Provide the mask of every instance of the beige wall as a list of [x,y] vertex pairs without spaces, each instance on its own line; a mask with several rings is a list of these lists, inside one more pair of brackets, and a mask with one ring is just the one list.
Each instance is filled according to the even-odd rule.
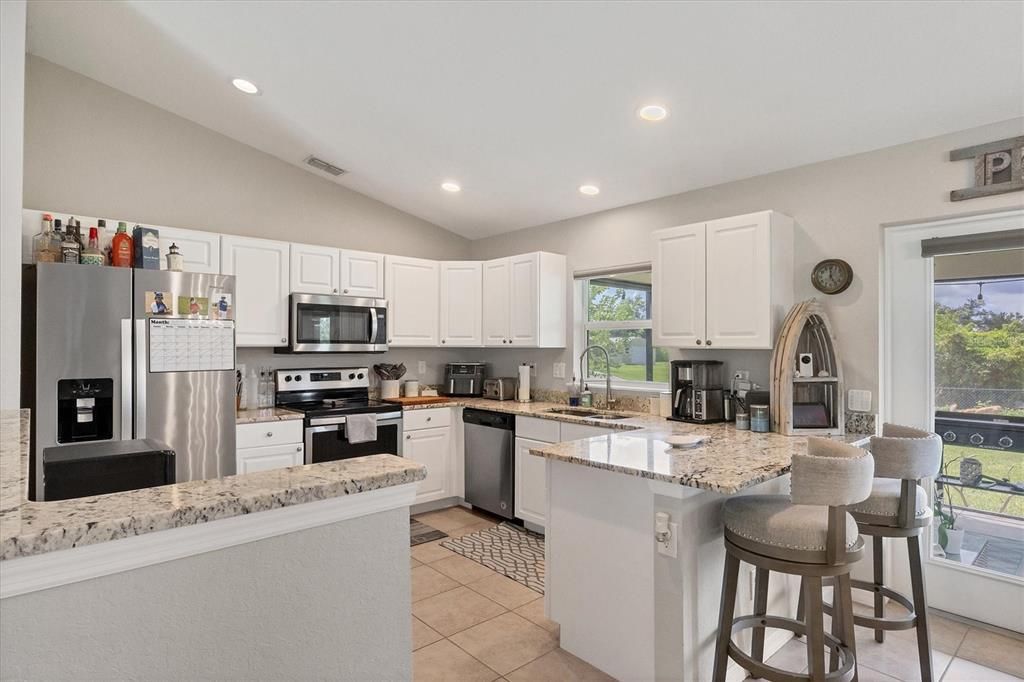
[[[1024,206],[1024,193],[1014,193],[951,204],[948,191],[973,185],[973,164],[947,161],[951,149],[1024,134],[1024,118],[953,134],[680,194],[472,242],[473,258],[491,258],[540,248],[567,254],[570,269],[584,269],[647,261],[652,257],[649,234],[656,229],[773,208],[793,217],[797,224],[795,243],[796,293],[802,299],[816,294],[808,279],[812,265],[822,259],[835,256],[847,260],[855,271],[855,283],[843,294],[825,298],[838,335],[848,387],[873,390],[877,407],[879,354],[878,350],[881,235],[884,223]],[[713,356],[737,367],[748,363],[764,363],[759,367],[750,367],[756,376],[767,377],[768,353],[719,351]],[[540,383],[552,385],[550,363],[569,360],[569,352],[538,354]],[[708,273],[713,285],[728,285],[729,272]],[[698,351],[688,351],[688,357],[713,357]],[[603,192],[614,193],[615,187],[604,187]]]
[[91,79],[30,55],[26,64],[24,204],[27,208],[106,217],[170,226],[432,258],[468,257],[469,241],[449,231],[315,175]]

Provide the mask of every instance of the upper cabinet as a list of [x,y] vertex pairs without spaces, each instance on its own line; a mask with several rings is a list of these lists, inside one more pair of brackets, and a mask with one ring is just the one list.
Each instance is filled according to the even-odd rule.
[[220,264],[221,234],[167,227],[160,227],[159,232],[160,268],[164,270],[167,268],[166,256],[172,243],[176,245],[184,259],[184,268],[185,272],[220,274]]
[[236,342],[238,346],[282,346],[288,343],[288,310],[290,245],[285,242],[224,235],[221,242],[221,273],[235,276],[235,298]]
[[290,292],[297,293],[334,295],[339,293],[340,279],[340,252],[338,248],[292,243],[290,247]]
[[756,213],[660,230],[654,233],[654,258],[652,270],[654,345],[684,348],[771,349],[777,329],[793,301],[793,220],[772,210]]
[[440,264],[440,342],[442,346],[459,347],[477,347],[483,345],[481,332],[482,299],[481,295],[482,273],[482,263],[473,261],[445,261]]
[[388,344],[395,346],[439,346],[440,265],[437,261],[388,255],[385,260],[386,266],[385,290],[388,294],[389,318]]
[[540,252],[487,261],[483,265],[483,341],[486,346],[564,347],[566,342],[566,261],[563,255]]
[[385,258],[384,254],[342,249],[340,259],[340,286],[342,295],[369,298],[385,298]]

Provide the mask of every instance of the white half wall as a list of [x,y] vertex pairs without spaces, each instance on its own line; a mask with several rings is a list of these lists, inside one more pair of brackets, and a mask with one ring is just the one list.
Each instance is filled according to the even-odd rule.
[[0,600],[0,679],[80,680],[85,679],[163,679],[388,680],[411,679],[411,594],[408,537],[408,511],[405,507],[104,577]]
[[0,311],[0,409],[15,409],[19,407],[20,378],[20,343],[21,271],[20,242],[22,204],[24,96],[26,11],[26,0],[4,0],[0,5]]

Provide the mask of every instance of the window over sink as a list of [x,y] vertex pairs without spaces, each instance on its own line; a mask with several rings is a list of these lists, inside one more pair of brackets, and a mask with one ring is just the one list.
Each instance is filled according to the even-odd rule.
[[[627,269],[617,269],[577,276],[575,282],[576,338],[574,360],[588,345],[600,345],[609,352],[610,368],[606,367],[603,354],[593,352],[584,361],[585,380],[593,387],[603,384],[609,370],[613,387],[624,389],[667,389],[669,372],[668,349],[654,346],[652,333],[651,268],[647,266]],[[579,370],[574,367],[571,372],[576,375]]]

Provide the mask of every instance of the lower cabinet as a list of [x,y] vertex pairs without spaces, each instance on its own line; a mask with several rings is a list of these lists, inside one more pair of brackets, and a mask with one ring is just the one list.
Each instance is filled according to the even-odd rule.
[[236,474],[243,474],[304,464],[303,424],[301,420],[238,424],[236,428]]
[[514,509],[516,517],[543,527],[546,521],[547,484],[546,479],[546,459],[528,454],[531,448],[542,446],[547,443],[526,438],[516,437],[515,442],[515,482]]
[[[407,413],[402,456],[426,466],[427,470],[426,478],[419,483],[415,503],[429,502],[452,497],[454,493],[453,482],[453,468],[454,460],[452,434],[450,423],[450,408],[440,408],[432,410],[418,410]],[[426,424],[445,424],[423,428]],[[408,415],[415,415],[415,419],[409,419]]]

